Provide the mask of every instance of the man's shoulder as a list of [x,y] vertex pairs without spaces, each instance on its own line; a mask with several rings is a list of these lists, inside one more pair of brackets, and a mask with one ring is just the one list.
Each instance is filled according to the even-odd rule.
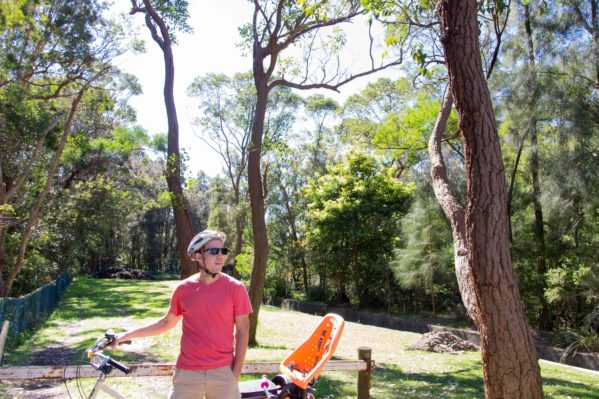
[[221,278],[222,278],[229,284],[240,286],[244,286],[245,287],[243,283],[239,280],[225,273],[221,273]]
[[176,289],[187,287],[194,286],[198,284],[199,273],[196,273],[182,280],[176,285],[175,289]]

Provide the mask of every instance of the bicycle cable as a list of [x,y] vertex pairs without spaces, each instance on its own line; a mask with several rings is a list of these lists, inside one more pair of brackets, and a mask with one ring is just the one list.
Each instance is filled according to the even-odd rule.
[[65,389],[69,398],[70,399],[72,399],[72,397],[68,388],[66,375],[66,371],[68,366],[68,363],[63,369],[62,379],[65,387]]

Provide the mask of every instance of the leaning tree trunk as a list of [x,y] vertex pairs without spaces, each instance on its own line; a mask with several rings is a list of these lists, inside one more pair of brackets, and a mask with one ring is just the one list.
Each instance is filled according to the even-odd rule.
[[251,144],[248,156],[248,189],[250,198],[254,252],[253,266],[249,292],[250,301],[254,310],[250,317],[249,341],[252,345],[256,343],[256,336],[259,312],[263,295],[268,254],[268,241],[265,217],[265,195],[261,172],[261,162],[262,140],[268,96],[268,90],[266,82],[266,77],[262,74],[255,72],[257,99],[255,114],[252,127]]
[[[58,144],[45,184],[38,196],[32,207],[25,227],[21,235],[16,259],[6,279],[2,280],[0,297],[9,296],[13,283],[23,267],[25,260],[25,255],[30,235],[38,221],[39,215],[46,196],[50,193],[53,181],[59,167],[61,156],[65,147],[73,125],[73,121],[78,110],[79,105],[84,95],[95,80],[109,71],[109,67],[105,67],[90,79],[79,91],[71,105],[71,109],[67,118],[61,139]],[[3,232],[2,240],[6,237]],[[3,254],[4,258],[7,255]]]
[[467,181],[467,205],[465,213],[466,241],[465,252],[469,263],[471,276],[464,284],[469,285],[476,299],[474,303],[478,308],[474,315],[481,339],[481,347],[486,398],[525,398],[530,399],[543,397],[537,351],[525,317],[512,266],[509,241],[507,203],[504,170],[491,100],[483,71],[478,39],[477,4],[475,0],[443,0],[438,5],[442,32],[441,41],[444,48],[451,90],[459,118],[459,125],[464,147]]
[[446,130],[446,124],[451,112],[453,104],[451,92],[447,89],[440,112],[429,141],[429,154],[431,162],[431,171],[432,183],[435,194],[441,206],[449,220],[452,228],[452,236],[454,243],[454,259],[456,276],[463,303],[467,312],[473,321],[479,318],[479,311],[480,307],[474,289],[475,285],[467,255],[467,250],[465,216],[465,211],[463,207],[457,200],[451,188],[442,154],[441,145],[443,136]]

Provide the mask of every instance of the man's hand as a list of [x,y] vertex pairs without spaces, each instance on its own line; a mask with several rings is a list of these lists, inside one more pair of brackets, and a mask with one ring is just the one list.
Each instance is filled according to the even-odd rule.
[[249,333],[249,315],[246,314],[235,317],[235,356],[232,368],[233,373],[237,380],[239,380],[248,347]]
[[114,342],[113,340],[112,344],[108,347],[111,349],[115,349],[122,343],[126,341],[131,341],[128,337],[128,332],[124,332],[122,333],[115,334]]

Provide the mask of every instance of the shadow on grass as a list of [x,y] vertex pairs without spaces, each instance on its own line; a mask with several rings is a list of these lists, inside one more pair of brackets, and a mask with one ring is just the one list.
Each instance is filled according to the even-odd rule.
[[554,378],[543,378],[543,385],[546,398],[576,398],[595,399],[599,399],[599,391],[596,386],[594,387],[576,382],[572,382],[564,379]]
[[461,398],[466,397],[473,398],[484,397],[484,387],[479,366],[467,367],[456,370],[450,374],[429,372],[423,373],[404,373],[399,366],[391,365],[379,365],[373,372],[373,377],[371,385],[373,392],[373,397],[378,397],[443,398]]
[[57,318],[67,320],[127,316],[139,318],[161,317],[166,311],[169,303],[170,289],[156,289],[155,282],[135,281],[135,286],[141,289],[133,291],[124,289],[132,284],[131,280],[109,280],[85,278],[77,278],[73,284],[67,290],[60,307],[56,314]]
[[[391,365],[379,365],[373,372],[371,388],[373,398],[383,398],[387,397],[398,398],[445,398],[449,399],[468,398],[484,398],[484,386],[481,367],[477,365],[457,369],[449,373],[437,373],[433,372],[419,373],[404,373],[399,366]],[[599,392],[592,386],[557,378],[543,378],[543,389],[547,398],[580,398],[599,399]]]
[[[84,357],[84,351],[95,343],[95,338],[81,340],[75,345],[63,345],[59,343],[51,344],[39,349],[30,350],[30,355],[27,361],[22,365],[47,365],[51,366],[58,365],[74,365],[89,364],[87,358]],[[166,360],[141,351],[114,351],[106,350],[106,354],[114,358],[119,361],[127,363],[164,363]],[[81,336],[85,336],[100,337],[104,335],[105,329],[89,329],[81,332]]]

